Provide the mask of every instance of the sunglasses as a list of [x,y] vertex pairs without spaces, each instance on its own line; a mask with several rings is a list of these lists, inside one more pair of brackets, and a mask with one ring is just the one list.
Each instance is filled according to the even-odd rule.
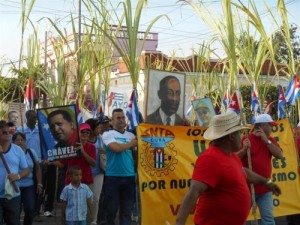
[[88,134],[92,133],[88,130],[83,130],[79,132],[81,132],[81,134]]

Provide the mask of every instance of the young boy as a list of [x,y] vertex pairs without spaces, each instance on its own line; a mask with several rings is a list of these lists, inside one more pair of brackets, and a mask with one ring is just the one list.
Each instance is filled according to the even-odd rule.
[[[69,185],[65,186],[59,198],[62,200],[62,225],[86,225],[87,210],[91,211],[92,207],[92,192],[89,187],[81,182],[82,174],[82,169],[78,166],[74,165],[68,169],[68,175],[71,179],[71,183]],[[94,218],[90,218],[91,220]]]

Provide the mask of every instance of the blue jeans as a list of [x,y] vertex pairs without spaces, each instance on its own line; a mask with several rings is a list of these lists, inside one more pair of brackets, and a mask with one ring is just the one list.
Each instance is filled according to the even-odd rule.
[[107,225],[115,225],[114,221],[119,208],[119,225],[131,225],[131,210],[132,210],[135,198],[135,176],[129,177],[118,177],[106,176],[104,185],[105,191],[104,203],[106,212],[105,212],[107,220]]
[[0,198],[0,225],[3,225],[3,219],[5,220],[6,224],[13,225],[20,225],[20,196],[8,200],[5,198]]
[[20,206],[22,210],[22,204],[25,213],[24,220],[24,225],[32,225],[34,216],[35,216],[36,207],[36,197],[35,188],[33,184],[32,186],[26,187],[20,187],[21,195],[21,202]]
[[273,210],[274,208],[273,203],[272,192],[268,192],[264,194],[257,194],[255,195],[255,199],[259,209],[261,216],[261,225],[275,225],[275,222],[273,214]]

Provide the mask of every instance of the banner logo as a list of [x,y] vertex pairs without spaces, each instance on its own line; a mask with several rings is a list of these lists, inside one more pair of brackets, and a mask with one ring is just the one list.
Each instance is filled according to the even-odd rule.
[[163,128],[159,128],[150,128],[145,131],[141,136],[142,145],[141,164],[144,168],[145,172],[152,176],[156,176],[161,177],[162,174],[167,175],[169,174],[169,171],[174,171],[175,165],[179,162],[176,158],[177,153],[175,145],[171,142],[176,138],[173,132],[169,130]]

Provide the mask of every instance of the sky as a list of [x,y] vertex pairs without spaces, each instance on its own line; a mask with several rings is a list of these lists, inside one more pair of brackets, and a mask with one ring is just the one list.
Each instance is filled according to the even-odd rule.
[[[168,16],[169,20],[164,17],[157,22],[150,31],[158,33],[158,51],[162,51],[165,55],[170,55],[175,51],[176,56],[187,56],[191,54],[192,47],[197,49],[200,43],[210,40],[214,35],[202,21],[193,8],[176,0],[148,0],[148,5],[143,10],[140,25],[140,31],[145,30],[149,24],[155,17],[163,14]],[[7,65],[10,61],[14,62],[18,61],[18,56],[20,51],[21,35],[20,16],[21,18],[21,0],[0,0],[0,66],[4,64]],[[78,16],[78,0],[36,0],[32,13],[30,14],[30,18],[34,25],[38,27],[38,36],[42,42],[45,36],[45,30],[50,34],[55,35],[55,31],[46,18],[48,17],[56,21],[58,26],[70,30],[70,12],[76,17]],[[298,28],[298,34],[300,37],[300,0],[285,0],[286,6],[288,13],[289,22],[295,24]],[[268,32],[274,31],[275,24],[270,23],[271,20],[263,4],[263,0],[253,0],[255,3]],[[220,15],[221,9],[221,0],[204,0],[208,6],[216,15]],[[273,13],[276,13],[276,0],[266,0]],[[26,28],[24,43],[26,48],[26,38],[33,33],[30,23]],[[107,8],[112,9],[120,1],[114,0],[110,0],[113,6]],[[82,5],[82,12],[83,16],[87,15],[87,11]],[[138,0],[132,0],[133,9]],[[248,1],[243,0],[244,4]],[[116,11],[120,13],[121,9]]]

